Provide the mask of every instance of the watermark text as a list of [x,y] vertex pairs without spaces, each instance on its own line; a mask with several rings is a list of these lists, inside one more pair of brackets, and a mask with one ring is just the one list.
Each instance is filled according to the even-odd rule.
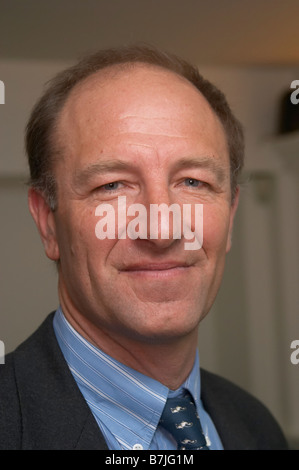
[[5,87],[4,82],[0,80],[0,104],[5,104]]
[[0,340],[0,365],[3,364],[5,364],[5,347],[4,342]]
[[133,240],[140,239],[150,239],[154,240],[161,239],[165,240],[170,239],[185,239],[184,246],[185,250],[197,250],[201,248],[203,243],[203,204],[174,204],[168,205],[164,203],[158,204],[150,204],[149,211],[149,215],[147,208],[142,204],[135,203],[131,204],[127,207],[125,195],[118,197],[117,205],[113,205],[108,203],[99,204],[96,208],[95,215],[102,218],[96,223],[95,232],[96,236],[99,240],[110,239],[126,239],[127,237]]
[[296,365],[299,364],[299,340],[293,340],[290,347],[295,350],[291,353],[290,359],[292,364]]
[[299,80],[293,80],[290,87],[292,89],[296,89],[291,93],[290,97],[290,101],[291,99],[292,104],[297,105],[299,102]]

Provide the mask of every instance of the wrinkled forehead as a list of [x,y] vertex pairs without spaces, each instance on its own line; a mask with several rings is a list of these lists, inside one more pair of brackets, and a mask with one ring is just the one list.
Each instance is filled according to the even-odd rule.
[[77,85],[71,92],[59,118],[57,137],[60,143],[61,155],[63,159],[73,160],[74,165],[81,165],[80,159],[97,158],[105,146],[105,151],[118,142],[120,147],[123,143],[134,142],[141,146],[149,145],[163,152],[175,146],[181,147],[182,140],[195,142],[200,141],[211,143],[210,148],[219,154],[225,154],[226,166],[228,162],[226,137],[221,123],[205,98],[188,80],[172,72],[156,66],[138,64],[130,67],[113,67],[94,74]]
[[171,71],[158,66],[139,63],[137,64],[126,64],[111,66],[93,74],[77,84],[71,92],[64,106],[62,114],[73,113],[77,116],[82,109],[95,112],[97,106],[104,111],[110,110],[116,112],[122,107],[122,111],[137,109],[147,109],[149,119],[152,111],[156,105],[160,105],[159,113],[165,105],[165,113],[172,102],[178,114],[177,105],[182,106],[181,112],[192,109],[194,102],[198,104],[203,112],[216,115],[200,91],[187,79]]
[[58,128],[63,125],[65,131],[73,127],[82,125],[92,127],[93,122],[99,121],[101,117],[107,123],[111,120],[117,118],[121,119],[138,117],[149,125],[152,119],[171,119],[174,123],[177,119],[185,120],[187,126],[195,122],[204,127],[210,124],[223,127],[218,118],[205,98],[195,86],[182,76],[161,67],[142,64],[127,64],[120,66],[112,66],[94,74],[76,85],[69,95],[60,115]]

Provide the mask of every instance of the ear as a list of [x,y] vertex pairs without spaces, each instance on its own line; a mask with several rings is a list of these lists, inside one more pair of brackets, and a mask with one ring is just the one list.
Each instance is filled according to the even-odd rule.
[[230,214],[229,227],[227,242],[226,248],[226,252],[227,254],[230,250],[232,245],[232,236],[234,220],[236,212],[238,207],[240,190],[239,185],[236,189],[234,198],[231,205],[231,210]]
[[59,260],[59,250],[56,235],[56,224],[55,220],[54,213],[50,208],[44,196],[39,192],[33,188],[30,188],[28,192],[28,199],[29,209],[38,229],[46,254],[50,259],[55,261]]

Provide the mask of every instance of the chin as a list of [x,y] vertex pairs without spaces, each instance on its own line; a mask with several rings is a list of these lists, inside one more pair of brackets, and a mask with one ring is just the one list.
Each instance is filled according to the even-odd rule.
[[134,325],[135,327],[133,335],[140,338],[144,342],[152,344],[164,343],[168,343],[192,336],[196,333],[197,337],[197,330],[200,319],[198,316],[184,315],[183,317],[180,313],[176,313],[171,316],[167,315],[155,315],[151,322],[145,322],[147,323],[140,322],[140,324],[136,321]]

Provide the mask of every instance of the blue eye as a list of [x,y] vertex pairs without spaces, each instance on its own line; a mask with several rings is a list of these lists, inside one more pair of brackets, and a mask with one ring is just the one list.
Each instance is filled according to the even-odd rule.
[[196,179],[190,178],[188,178],[184,180],[184,184],[187,186],[191,187],[195,187],[196,188],[203,184],[202,182]]
[[118,189],[119,183],[120,182],[112,182],[110,183],[109,183],[103,186],[104,189],[108,191],[112,191]]

